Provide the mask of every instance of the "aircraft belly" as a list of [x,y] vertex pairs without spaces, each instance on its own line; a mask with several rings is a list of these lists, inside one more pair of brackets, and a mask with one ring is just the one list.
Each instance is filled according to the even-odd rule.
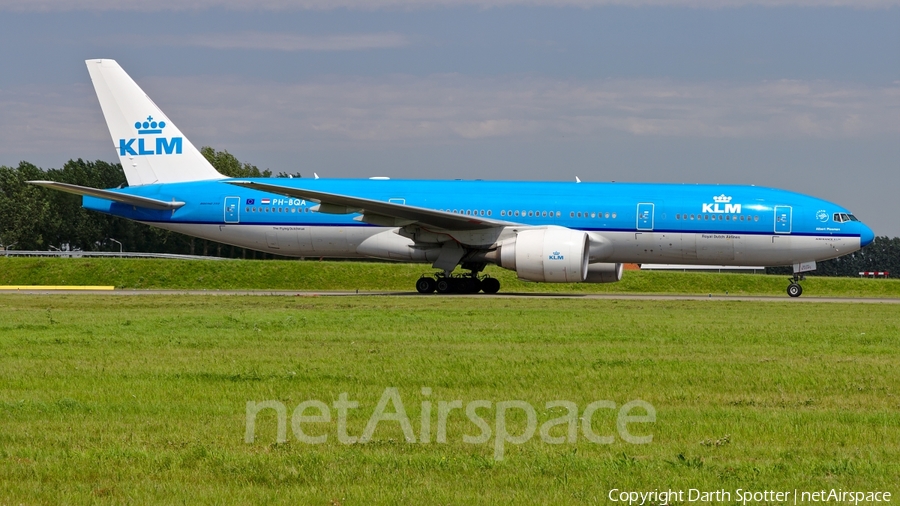
[[350,240],[356,242],[382,230],[374,227],[312,227],[235,224],[191,224],[154,222],[146,224],[200,238],[260,251],[286,256],[310,256],[344,258],[361,258],[354,247],[350,248]]
[[344,227],[317,227],[309,232],[312,240],[312,245],[314,254],[325,255],[333,255],[342,254],[349,251],[349,244],[346,231]]
[[[685,256],[682,233],[675,233],[636,232],[632,233],[618,234],[618,241],[630,242],[630,247],[615,247],[616,253],[625,255],[629,258],[628,262],[681,263]],[[626,244],[619,243],[623,246]]]
[[724,265],[734,262],[735,258],[735,242],[740,241],[741,237],[737,235],[729,234],[711,234],[692,234],[694,240],[697,262],[703,264],[719,264]]
[[858,238],[847,237],[741,234],[678,234],[643,232],[599,232],[613,244],[612,254],[602,261],[630,263],[679,263],[701,265],[755,265],[778,266],[814,260],[820,261],[846,254],[860,249]]

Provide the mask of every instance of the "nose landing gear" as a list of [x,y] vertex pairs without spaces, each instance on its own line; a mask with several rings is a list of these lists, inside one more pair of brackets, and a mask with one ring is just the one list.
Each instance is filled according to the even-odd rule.
[[798,297],[802,294],[803,290],[799,283],[800,281],[805,280],[805,276],[802,273],[816,270],[816,261],[807,261],[793,264],[793,275],[787,288],[787,292],[790,297],[794,298]]
[[787,292],[790,297],[794,298],[798,297],[802,294],[803,290],[799,282],[800,281],[805,279],[805,277],[795,273],[788,287],[787,288]]

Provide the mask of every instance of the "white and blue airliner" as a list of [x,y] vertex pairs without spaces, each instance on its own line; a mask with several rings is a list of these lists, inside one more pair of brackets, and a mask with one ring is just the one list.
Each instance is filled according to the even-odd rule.
[[[752,186],[675,184],[360,179],[227,178],[217,171],[114,60],[87,60],[87,66],[129,186],[121,189],[99,189],[48,181],[32,181],[38,185],[82,195],[85,208],[201,238],[285,256],[382,259],[392,261],[430,263],[438,273],[418,279],[415,288],[422,293],[476,292],[495,293],[501,288],[498,279],[480,274],[488,263],[515,271],[520,279],[551,283],[603,283],[620,281],[623,263],[658,263],[747,266],[793,266],[794,275],[786,291],[793,297],[801,295],[800,274],[814,269],[817,262],[856,252],[874,239],[872,230],[838,204],[790,191]],[[459,265],[466,274],[452,274]]]

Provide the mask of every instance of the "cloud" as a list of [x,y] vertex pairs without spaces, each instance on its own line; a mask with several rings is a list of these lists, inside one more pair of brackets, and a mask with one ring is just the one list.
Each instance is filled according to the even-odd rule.
[[589,8],[605,6],[631,6],[636,7],[655,6],[717,9],[747,6],[782,7],[788,6],[819,7],[886,8],[900,6],[900,0],[257,0],[253,2],[242,0],[196,0],[189,2],[178,0],[158,0],[154,1],[138,0],[0,0],[0,10],[39,12],[60,11],[177,11],[219,8],[241,11],[279,11],[351,9],[356,10],[439,8],[467,6],[482,8],[492,8],[514,6],[536,6]]
[[214,90],[196,78],[155,84],[158,89],[179,90],[167,98],[178,103],[183,115],[217,130],[211,135],[229,138],[260,139],[285,145],[297,142],[445,142],[464,139],[565,137],[586,139],[614,132],[628,135],[697,138],[849,138],[900,134],[900,87],[876,88],[859,85],[784,80],[751,84],[719,83],[687,83],[664,80],[627,80],[562,81],[539,77],[476,78],[458,75],[438,75],[426,77],[398,76],[383,78],[330,78],[295,84],[272,84],[235,81],[214,84]]
[[348,51],[405,47],[409,42],[404,35],[391,32],[363,34],[315,35],[302,35],[287,33],[244,32],[231,34],[200,34],[181,37],[168,37],[165,43],[171,45],[196,46],[217,49],[237,49],[293,51]]
[[[556,80],[544,77],[516,76],[481,78],[453,74],[428,76],[328,77],[297,83],[254,82],[235,78],[151,78],[140,84],[196,144],[284,152],[298,151],[308,146],[333,146],[337,147],[433,145],[498,140],[534,141],[559,140],[591,141],[616,135],[678,139],[887,139],[900,137],[900,85],[877,87],[843,83],[783,80],[748,84],[723,82],[689,83],[658,79]],[[38,89],[0,91],[0,155],[22,158],[33,152],[69,149],[70,156],[79,156],[86,145],[109,151],[109,141],[89,85],[81,85],[74,90]]]
[[113,147],[107,131],[96,127],[104,119],[99,111],[99,104],[93,94],[93,89],[89,83],[74,86],[64,90],[45,86],[33,86],[26,89],[0,89],[0,154],[4,164],[25,160],[37,153],[69,150],[77,158],[85,146],[101,146],[109,149]]

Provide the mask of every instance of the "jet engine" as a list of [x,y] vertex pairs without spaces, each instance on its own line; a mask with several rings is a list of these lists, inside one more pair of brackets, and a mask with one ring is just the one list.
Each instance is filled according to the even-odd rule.
[[515,238],[503,242],[497,250],[491,252],[488,259],[507,269],[515,270],[520,279],[539,282],[584,282],[588,274],[589,242],[587,233],[559,227],[550,227],[546,228],[519,231]]

